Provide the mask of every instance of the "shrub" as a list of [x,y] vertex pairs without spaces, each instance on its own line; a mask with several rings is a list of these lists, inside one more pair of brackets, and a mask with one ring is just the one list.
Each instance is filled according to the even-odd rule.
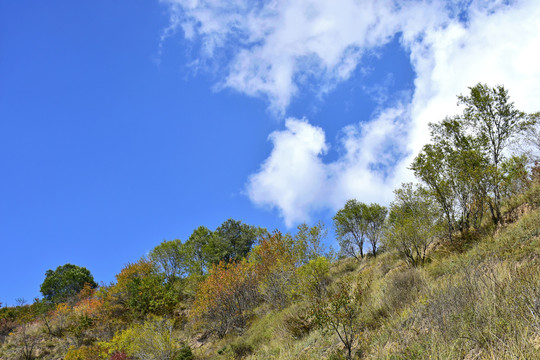
[[295,265],[300,259],[300,249],[296,248],[294,240],[289,236],[282,236],[278,231],[262,239],[259,245],[252,250],[251,261],[255,263],[255,269],[259,283],[259,291],[263,299],[272,306],[276,308],[283,308],[288,304],[295,285]]
[[298,287],[302,295],[308,297],[312,297],[316,296],[321,297],[325,295],[326,288],[330,282],[329,274],[330,262],[324,257],[318,257],[318,258],[311,260],[306,264],[297,270],[298,278]]
[[[82,346],[78,348],[73,347],[73,346],[69,348],[67,353],[64,358],[64,360],[101,360],[100,353],[101,355],[101,351],[99,347],[95,345],[91,346]],[[110,358],[116,360],[123,360],[123,358]]]
[[175,360],[190,360],[194,359],[194,357],[191,349],[189,345],[185,344],[183,344],[179,350],[176,356]]
[[391,309],[400,309],[416,300],[426,287],[426,282],[419,270],[415,268],[411,268],[401,271],[401,270],[390,275],[386,283],[383,291],[384,293],[384,303]]
[[112,354],[109,360],[131,360],[132,358],[128,356],[125,352],[121,351],[120,352],[116,352]]
[[106,343],[100,343],[101,347],[106,350],[111,354],[122,353],[140,360],[174,360],[179,350],[176,340],[173,333],[173,321],[155,316],[151,316],[142,324],[138,324],[124,330],[116,333],[112,340]]
[[249,355],[253,353],[253,346],[245,342],[236,342],[238,343],[234,343],[230,344],[230,347],[234,354],[236,358],[240,359]]
[[302,310],[301,310],[296,313],[290,314],[286,316],[283,321],[283,324],[287,332],[295,339],[299,339],[303,337],[308,334],[314,328],[315,324],[311,320],[309,314]]
[[142,258],[138,262],[126,265],[117,276],[117,284],[112,287],[111,290],[129,310],[133,318],[140,319],[144,319],[148,314],[157,315],[165,315],[171,313],[175,306],[179,300],[179,294],[170,283],[167,283],[163,274],[159,274],[153,263]]

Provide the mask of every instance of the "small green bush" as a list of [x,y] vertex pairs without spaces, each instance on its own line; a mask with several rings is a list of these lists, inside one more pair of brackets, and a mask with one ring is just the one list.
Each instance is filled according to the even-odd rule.
[[175,360],[190,360],[194,359],[194,357],[191,349],[189,345],[185,344],[183,344],[177,354]]
[[238,343],[234,343],[230,344],[230,347],[234,354],[236,358],[240,359],[245,357],[253,353],[253,346],[247,343],[243,342],[236,342]]
[[416,300],[426,288],[426,282],[420,271],[415,268],[410,268],[403,271],[396,272],[390,275],[384,290],[384,301],[390,310],[395,309],[400,309]]
[[294,314],[291,314],[285,317],[283,323],[286,330],[294,339],[299,339],[310,333],[310,331],[315,327],[309,316],[302,311]]

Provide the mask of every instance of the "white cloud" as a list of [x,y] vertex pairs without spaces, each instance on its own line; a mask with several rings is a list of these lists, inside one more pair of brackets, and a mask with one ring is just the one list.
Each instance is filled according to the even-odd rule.
[[336,162],[324,163],[322,157],[328,149],[323,130],[308,123],[305,119],[301,120],[290,118],[285,121],[285,130],[273,132],[269,137],[274,146],[271,154],[262,165],[259,171],[251,176],[247,185],[248,195],[253,202],[259,205],[277,208],[288,227],[296,223],[308,220],[312,211],[325,208],[338,209],[350,198],[358,198],[366,202],[389,201],[397,178],[390,169],[395,165],[396,157],[405,146],[399,139],[404,139],[403,117],[406,111],[401,107],[386,110],[370,123],[354,126],[349,126],[344,129],[340,146],[344,153]]
[[320,158],[328,149],[322,129],[312,126],[304,120],[290,118],[285,121],[286,130],[273,132],[269,137],[274,146],[272,153],[267,160],[263,163],[259,172],[251,176],[247,187],[248,195],[253,202],[263,205],[270,205],[278,208],[288,227],[296,222],[300,222],[309,217],[309,212],[319,205],[317,200],[324,197],[323,193],[326,183],[326,173],[325,166]]
[[324,163],[322,156],[328,149],[323,130],[300,120],[288,119],[285,130],[275,132],[270,136],[274,149],[259,171],[248,181],[248,194],[255,203],[278,208],[288,225],[306,220],[313,209],[325,208],[338,209],[347,198],[356,197],[363,201],[387,201],[396,185],[411,178],[407,166],[420,147],[428,141],[427,123],[460,112],[456,105],[456,94],[467,92],[468,87],[480,82],[492,85],[504,84],[518,108],[528,112],[539,111],[540,85],[540,4],[537,0],[500,1],[494,0],[453,1],[423,0],[396,1],[388,0],[299,0],[295,1],[277,0],[262,2],[205,0],[166,0],[177,7],[178,25],[191,30],[187,35],[202,42],[202,58],[218,57],[220,50],[226,49],[231,56],[226,57],[221,85],[254,96],[266,97],[275,114],[284,114],[292,98],[306,87],[306,78],[323,93],[330,91],[337,83],[347,80],[359,65],[365,52],[384,45],[398,33],[404,49],[410,53],[411,63],[416,73],[412,101],[383,111],[368,123],[356,124],[345,128],[339,146],[344,154],[333,163]]

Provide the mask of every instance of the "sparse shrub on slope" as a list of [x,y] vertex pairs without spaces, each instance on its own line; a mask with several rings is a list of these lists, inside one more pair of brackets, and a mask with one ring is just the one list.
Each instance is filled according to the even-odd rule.
[[135,325],[116,334],[111,341],[100,343],[100,348],[102,349],[112,357],[119,353],[124,353],[128,356],[137,360],[177,360],[180,355],[187,356],[187,351],[186,346],[181,343],[176,336],[174,330],[174,325],[172,320],[154,316],[147,319],[144,323]]
[[353,346],[357,338],[363,327],[363,324],[359,317],[365,296],[364,292],[368,285],[366,284],[359,284],[355,289],[351,286],[350,282],[346,280],[342,280],[330,291],[327,299],[313,298],[311,304],[311,310],[314,321],[321,329],[329,331],[337,335],[345,347],[347,360],[351,360],[353,355]]
[[427,289],[427,284],[421,272],[417,268],[404,269],[406,270],[398,269],[397,271],[390,273],[383,289],[383,302],[388,309],[395,310],[399,310],[417,300],[422,293]]
[[[494,238],[486,237],[468,252],[440,260],[429,267],[444,266],[447,270],[444,275],[432,278],[423,276],[427,284],[417,301],[412,300],[395,319],[385,325],[382,330],[387,337],[381,337],[372,349],[372,358],[420,359],[443,358],[529,359],[540,358],[540,233],[540,211],[536,210],[526,215],[517,222],[500,231]],[[396,286],[399,282],[391,272],[385,281],[385,290],[393,288],[397,290],[403,286]],[[406,280],[403,285],[412,284]],[[398,298],[401,291],[396,291]]]

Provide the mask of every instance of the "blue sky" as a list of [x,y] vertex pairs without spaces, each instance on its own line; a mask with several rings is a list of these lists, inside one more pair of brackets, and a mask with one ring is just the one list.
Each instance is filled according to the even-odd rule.
[[330,226],[332,215],[350,198],[388,203],[397,184],[412,178],[407,168],[412,156],[427,140],[426,124],[457,112],[455,96],[478,82],[505,85],[520,109],[537,112],[540,95],[540,5],[535,1],[417,1],[367,0],[235,1],[141,0],[77,2],[65,1],[30,2],[25,0],[0,2],[0,302],[12,304],[18,296],[30,300],[38,295],[45,271],[68,262],[89,268],[97,281],[111,282],[125,263],[136,260],[164,239],[186,239],[199,224],[214,229],[229,217],[272,229],[290,230],[301,222],[323,220]]

